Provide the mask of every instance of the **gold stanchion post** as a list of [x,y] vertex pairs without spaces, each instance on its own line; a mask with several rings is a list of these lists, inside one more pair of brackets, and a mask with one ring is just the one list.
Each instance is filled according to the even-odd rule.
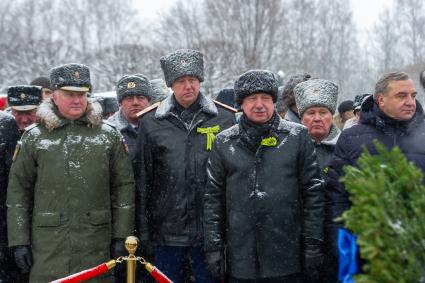
[[135,283],[136,275],[135,277],[136,269],[136,260],[135,253],[137,249],[138,242],[137,238],[133,236],[129,236],[128,238],[127,236],[125,243],[125,247],[127,250],[129,254],[128,258],[126,262],[127,268],[127,283]]

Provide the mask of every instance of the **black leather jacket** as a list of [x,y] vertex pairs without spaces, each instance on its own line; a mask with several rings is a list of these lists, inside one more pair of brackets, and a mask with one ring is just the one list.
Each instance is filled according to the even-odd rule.
[[177,113],[174,95],[161,102],[160,106],[140,118],[139,133],[137,144],[136,165],[137,171],[136,178],[137,184],[136,207],[136,228],[138,235],[142,241],[148,240],[160,245],[181,246],[202,245],[202,198],[206,181],[206,163],[210,152],[207,148],[207,134],[201,133],[202,129],[211,128],[218,126],[219,130],[216,133],[232,126],[235,122],[234,113],[215,104],[212,100],[200,94],[198,109],[194,114],[192,119],[184,120]]

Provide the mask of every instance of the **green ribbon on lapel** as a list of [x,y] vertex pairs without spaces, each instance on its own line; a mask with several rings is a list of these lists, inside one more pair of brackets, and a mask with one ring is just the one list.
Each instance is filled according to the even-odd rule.
[[206,150],[209,151],[213,150],[212,149],[212,146],[215,139],[215,134],[219,132],[220,131],[220,127],[221,126],[217,125],[216,126],[204,128],[197,128],[197,133],[204,134],[207,136]]
[[264,138],[261,142],[261,145],[264,146],[273,147],[277,145],[277,138],[273,136],[271,137]]

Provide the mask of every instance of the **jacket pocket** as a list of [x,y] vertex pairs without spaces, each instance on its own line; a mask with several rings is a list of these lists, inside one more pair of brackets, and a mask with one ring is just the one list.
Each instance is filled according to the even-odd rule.
[[34,217],[34,222],[35,226],[40,227],[55,227],[60,226],[61,222],[61,217],[60,213],[56,212],[44,212],[40,213],[36,213]]
[[90,224],[94,225],[98,225],[109,224],[111,221],[111,214],[109,210],[101,210],[99,211],[90,211],[89,214],[89,218]]

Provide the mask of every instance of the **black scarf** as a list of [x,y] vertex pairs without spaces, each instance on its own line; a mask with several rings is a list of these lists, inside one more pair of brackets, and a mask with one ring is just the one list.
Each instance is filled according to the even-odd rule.
[[270,120],[262,124],[257,124],[251,121],[247,118],[244,113],[241,117],[239,123],[241,130],[241,139],[252,151],[256,152],[262,141],[265,137],[275,136],[274,132],[278,128],[280,121],[280,117],[275,110]]
[[200,102],[200,98],[201,94],[199,94],[197,98],[190,106],[186,108],[179,104],[173,95],[173,97],[172,97],[174,104],[173,112],[180,117],[180,118],[185,124],[189,124],[193,121],[194,116],[201,108]]

